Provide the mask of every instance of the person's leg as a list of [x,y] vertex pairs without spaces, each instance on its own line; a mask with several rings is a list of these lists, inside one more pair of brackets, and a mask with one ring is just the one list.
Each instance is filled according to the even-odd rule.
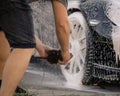
[[[1,29],[0,34],[0,82],[2,79],[2,74],[4,66],[9,54],[10,54],[10,47],[8,42],[3,31]],[[40,39],[35,35],[36,44],[36,48],[38,52],[40,55],[40,56],[45,57],[48,50],[50,50],[54,49],[42,43]]]
[[0,31],[0,80],[2,80],[2,74],[4,66],[10,52],[10,47],[8,42],[3,32],[4,31]]
[[[10,47],[8,42],[3,31],[1,29],[0,32],[0,80],[2,80],[2,74],[4,66],[9,54],[10,54]],[[41,42],[41,41],[37,36],[36,34],[35,36],[36,44],[36,48],[38,52],[40,55],[40,56],[45,57],[46,55],[46,51],[53,49],[52,48],[48,46],[47,46]]]
[[26,69],[28,65],[32,54],[33,54],[34,48],[25,48],[27,49],[19,48],[15,48],[10,54],[5,64],[5,65],[2,78],[2,83],[0,92],[0,96],[13,96],[15,89],[22,77],[23,76]]

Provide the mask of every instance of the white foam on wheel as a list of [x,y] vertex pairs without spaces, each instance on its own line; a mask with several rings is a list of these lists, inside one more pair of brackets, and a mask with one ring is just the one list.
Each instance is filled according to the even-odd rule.
[[110,0],[106,8],[106,14],[109,19],[115,24],[117,25],[115,26],[113,26],[112,33],[113,48],[114,48],[116,56],[116,63],[118,63],[118,58],[120,58],[120,0]]
[[[71,86],[77,87],[78,86],[82,85],[82,81],[84,73],[85,55],[86,57],[86,33],[88,29],[86,22],[83,15],[81,14],[83,13],[77,12],[74,13],[69,16],[69,17],[71,28],[70,42],[70,46],[71,46],[70,50],[73,55],[73,57],[70,61],[70,63],[65,65],[61,65],[62,72],[66,79],[67,80],[66,85],[70,87]],[[85,49],[84,51],[81,49]]]
[[116,63],[118,63],[118,57],[120,60],[120,28],[119,27],[115,27],[114,29],[113,27],[112,37],[113,45],[114,51],[115,49],[116,59]]

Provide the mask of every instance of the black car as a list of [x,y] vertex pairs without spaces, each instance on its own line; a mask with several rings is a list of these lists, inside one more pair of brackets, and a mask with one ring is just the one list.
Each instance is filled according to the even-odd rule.
[[[72,63],[74,67],[72,71],[71,69],[71,73],[80,73],[76,77],[78,76],[82,78],[78,78],[82,81],[82,83],[86,85],[91,84],[96,84],[105,81],[111,83],[118,83],[120,80],[120,75],[119,50],[119,44],[120,21],[120,1],[118,0],[69,0],[68,13],[71,26],[71,38],[73,39],[70,39],[71,49],[70,49],[73,53],[75,57],[74,61],[70,63],[70,65],[70,67]],[[63,72],[64,75],[69,74],[67,67],[69,64],[68,64],[65,69],[66,69],[65,71],[66,73]],[[70,74],[73,76],[75,75]]]

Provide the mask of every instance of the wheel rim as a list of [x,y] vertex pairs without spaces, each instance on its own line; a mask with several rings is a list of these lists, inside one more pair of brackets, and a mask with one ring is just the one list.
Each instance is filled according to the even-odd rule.
[[[62,71],[66,78],[68,84],[69,83],[74,82],[75,85],[75,83],[77,84],[79,83],[80,84],[83,77],[84,66],[86,53],[86,32],[85,32],[86,30],[84,25],[80,23],[82,22],[78,19],[81,18],[80,16],[79,18],[74,17],[70,17],[69,19],[71,27],[70,40],[70,51],[73,55],[73,57],[68,64],[64,65],[61,65]],[[84,19],[83,23],[85,21]],[[83,17],[82,15],[82,19]]]

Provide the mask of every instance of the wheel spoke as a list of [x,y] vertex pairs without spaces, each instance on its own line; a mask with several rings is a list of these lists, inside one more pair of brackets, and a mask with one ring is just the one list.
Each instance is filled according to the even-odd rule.
[[72,70],[73,72],[74,62],[74,57],[72,61],[71,61],[69,66],[70,66],[69,72],[72,73],[73,73]]
[[83,40],[87,40],[86,39],[85,35],[84,37],[80,36],[82,37],[78,39],[79,42],[83,42]]
[[76,74],[77,72],[77,67],[76,62],[75,60],[73,70],[73,74]]
[[80,64],[80,60],[78,58],[76,62],[78,63],[76,63],[79,69],[79,71],[80,71],[83,65],[84,64]]
[[84,58],[81,52],[80,53],[80,57],[82,60],[83,62],[84,60]]

